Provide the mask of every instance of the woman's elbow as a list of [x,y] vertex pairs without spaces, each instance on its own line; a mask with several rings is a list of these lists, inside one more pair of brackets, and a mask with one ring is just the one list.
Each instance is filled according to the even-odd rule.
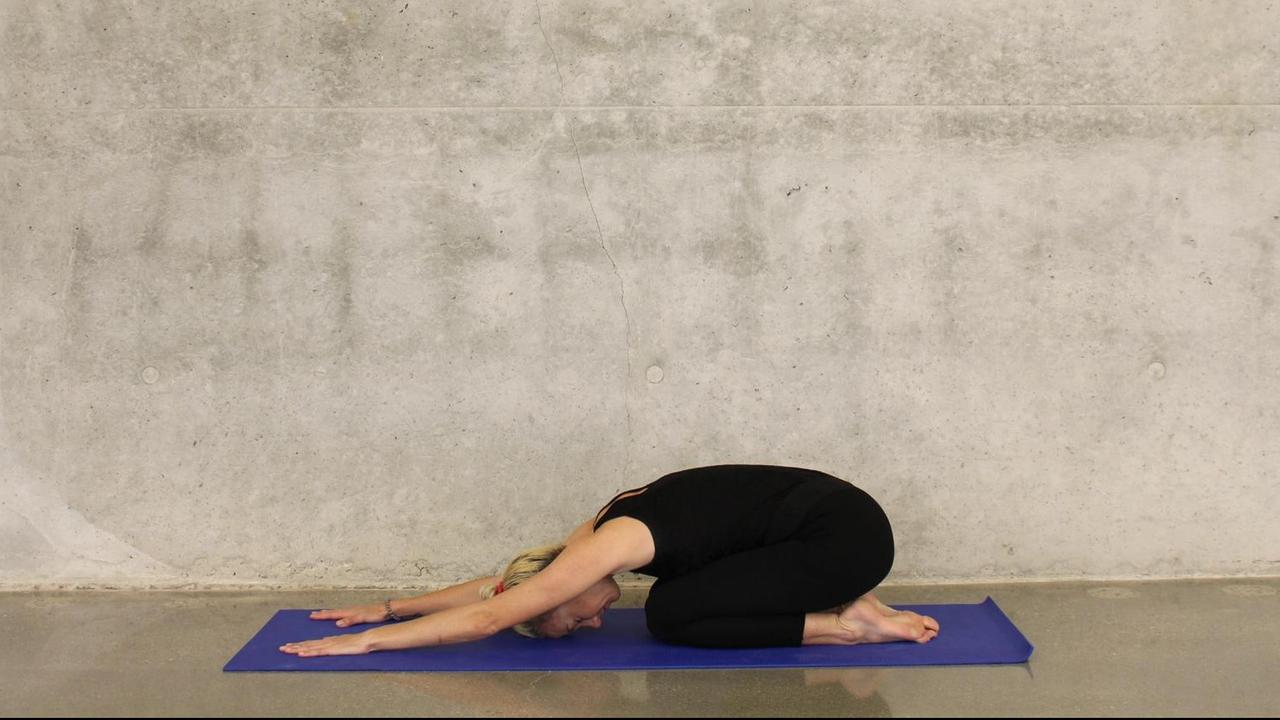
[[506,625],[499,616],[490,609],[477,606],[471,620],[472,631],[478,636],[474,639],[483,639],[493,636],[505,629]]

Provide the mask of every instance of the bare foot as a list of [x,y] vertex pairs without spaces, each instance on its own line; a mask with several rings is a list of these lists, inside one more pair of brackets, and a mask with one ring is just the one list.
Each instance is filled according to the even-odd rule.
[[[840,612],[837,619],[840,626],[849,633],[854,643],[878,643],[902,641],[928,642],[938,635],[939,625],[933,618],[906,611],[897,611],[865,595]],[[887,609],[891,614],[886,614],[881,608]]]
[[904,615],[915,618],[919,618],[925,623],[926,627],[934,631],[935,637],[940,628],[939,624],[932,617],[926,616],[922,616],[912,611],[903,610],[899,610],[886,605],[871,593],[869,592],[863,596],[869,599],[884,616],[897,616]]
[[862,596],[870,601],[882,615],[889,616],[897,615],[901,612],[881,602],[871,591]]

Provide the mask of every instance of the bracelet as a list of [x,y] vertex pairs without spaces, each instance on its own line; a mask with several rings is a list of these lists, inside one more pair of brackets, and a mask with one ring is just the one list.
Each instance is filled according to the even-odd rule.
[[384,605],[388,621],[400,622],[404,620],[404,618],[396,614],[391,607],[391,601],[389,598],[384,601]]

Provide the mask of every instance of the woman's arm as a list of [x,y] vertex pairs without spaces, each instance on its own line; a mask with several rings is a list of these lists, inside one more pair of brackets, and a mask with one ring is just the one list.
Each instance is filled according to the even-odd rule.
[[400,624],[384,626],[366,632],[369,651],[385,650],[456,643],[482,639],[524,621],[538,616],[574,598],[602,578],[621,570],[613,534],[601,532],[565,548],[551,564],[524,583],[478,604],[455,608]]
[[398,615],[404,617],[428,615],[450,609],[481,602],[480,590],[487,585],[495,585],[502,579],[498,576],[484,576],[437,591],[413,597],[391,600],[392,610]]
[[536,617],[572,599],[602,578],[638,566],[628,559],[628,545],[621,527],[604,527],[581,542],[570,545],[546,568],[524,583],[482,602],[459,606],[402,623],[379,627],[364,632],[284,645],[282,651],[303,657],[319,655],[358,654],[374,651],[449,644],[479,640],[524,621]]
[[409,621],[382,626],[360,634],[367,636],[367,652],[461,643],[484,639],[495,633],[484,621],[484,614],[477,611],[478,605],[456,607]]
[[364,654],[372,651],[459,643],[482,639],[493,634],[485,613],[477,612],[478,605],[463,605],[401,623],[387,625],[362,632],[291,643],[280,646],[280,651],[301,657]]
[[[551,565],[529,581],[480,603],[461,605],[401,623],[386,625],[361,632],[281,645],[280,651],[301,657],[361,654],[377,651],[452,644],[484,639],[505,628],[541,614],[574,597],[599,578],[574,577],[568,584],[550,586],[545,582],[537,582],[567,554],[567,549]],[[560,572],[552,574],[563,578],[567,575],[563,565]]]
[[[390,600],[391,609],[397,616],[406,617],[425,615],[482,601],[479,591],[487,584],[496,584],[501,578],[494,576],[489,576],[462,583],[445,589],[414,597]],[[348,627],[361,624],[382,622],[388,619],[385,602],[359,606],[315,611],[309,616],[313,620],[335,620],[338,627]]]

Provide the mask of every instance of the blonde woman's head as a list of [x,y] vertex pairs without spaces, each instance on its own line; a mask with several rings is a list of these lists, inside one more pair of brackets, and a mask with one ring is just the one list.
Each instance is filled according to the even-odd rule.
[[[599,628],[602,624],[604,611],[621,595],[618,586],[611,576],[605,576],[578,596],[539,616],[513,626],[515,632],[530,638],[555,638],[562,637],[581,627]],[[564,549],[565,545],[547,545],[523,552],[510,563],[502,574],[502,583],[504,592],[530,579],[549,565]],[[483,588],[480,596],[487,600],[496,594],[496,586],[490,585]]]

